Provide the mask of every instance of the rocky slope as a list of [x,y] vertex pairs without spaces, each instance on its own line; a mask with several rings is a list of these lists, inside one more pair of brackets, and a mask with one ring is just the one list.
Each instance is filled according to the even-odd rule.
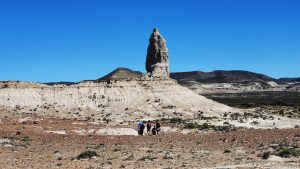
[[72,117],[74,113],[80,114],[81,118],[92,118],[96,120],[102,120],[109,119],[114,122],[127,121],[135,121],[138,119],[146,118],[150,119],[167,117],[171,116],[192,117],[197,113],[202,112],[206,116],[212,116],[221,117],[225,112],[236,111],[232,108],[227,106],[213,101],[195,93],[187,88],[180,86],[173,80],[167,80],[165,81],[113,81],[87,82],[69,86],[61,85],[48,86],[43,84],[20,82],[14,82],[2,84],[0,91],[0,104],[5,107],[18,112],[32,113],[37,114],[42,113],[57,117]]

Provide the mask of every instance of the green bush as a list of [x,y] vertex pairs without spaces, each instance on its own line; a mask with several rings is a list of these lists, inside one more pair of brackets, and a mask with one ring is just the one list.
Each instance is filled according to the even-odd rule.
[[180,124],[184,121],[180,118],[172,118],[168,121],[170,121],[170,123]]
[[184,128],[191,129],[193,129],[198,128],[199,124],[195,123],[189,123],[185,124]]
[[215,126],[214,130],[216,131],[227,132],[236,130],[236,128],[232,125],[227,125],[223,126]]
[[208,123],[204,123],[201,125],[200,125],[197,123],[186,123],[184,127],[184,128],[191,129],[197,129],[201,130],[210,129],[215,129],[215,126]]
[[292,156],[298,157],[299,155],[300,157],[300,150],[295,148],[282,148],[279,153],[279,156],[284,158],[288,158]]

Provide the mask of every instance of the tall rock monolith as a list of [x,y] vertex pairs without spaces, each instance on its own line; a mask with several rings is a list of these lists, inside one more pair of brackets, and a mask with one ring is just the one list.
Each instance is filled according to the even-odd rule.
[[159,33],[157,28],[154,28],[153,32],[150,37],[149,42],[150,43],[147,50],[146,67],[147,75],[149,78],[158,80],[165,79],[169,79],[169,71],[168,50],[166,46],[166,42],[164,38]]

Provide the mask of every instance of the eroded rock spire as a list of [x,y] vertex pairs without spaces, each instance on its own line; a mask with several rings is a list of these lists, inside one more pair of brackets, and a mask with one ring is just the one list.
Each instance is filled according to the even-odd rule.
[[150,43],[147,50],[147,55],[146,64],[147,76],[153,79],[169,79],[169,67],[168,54],[168,50],[166,46],[166,42],[164,38],[159,33],[157,28],[154,28],[153,32],[150,37],[149,42]]

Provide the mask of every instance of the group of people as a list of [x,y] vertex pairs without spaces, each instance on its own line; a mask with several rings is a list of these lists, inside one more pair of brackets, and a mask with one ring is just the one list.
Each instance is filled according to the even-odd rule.
[[[146,122],[147,134],[150,135],[155,135],[159,134],[159,133],[161,129],[161,125],[159,121],[157,119],[155,122],[151,122],[149,119],[147,123]],[[138,125],[138,134],[142,136],[143,134],[144,136],[145,123],[144,121],[140,121]]]

